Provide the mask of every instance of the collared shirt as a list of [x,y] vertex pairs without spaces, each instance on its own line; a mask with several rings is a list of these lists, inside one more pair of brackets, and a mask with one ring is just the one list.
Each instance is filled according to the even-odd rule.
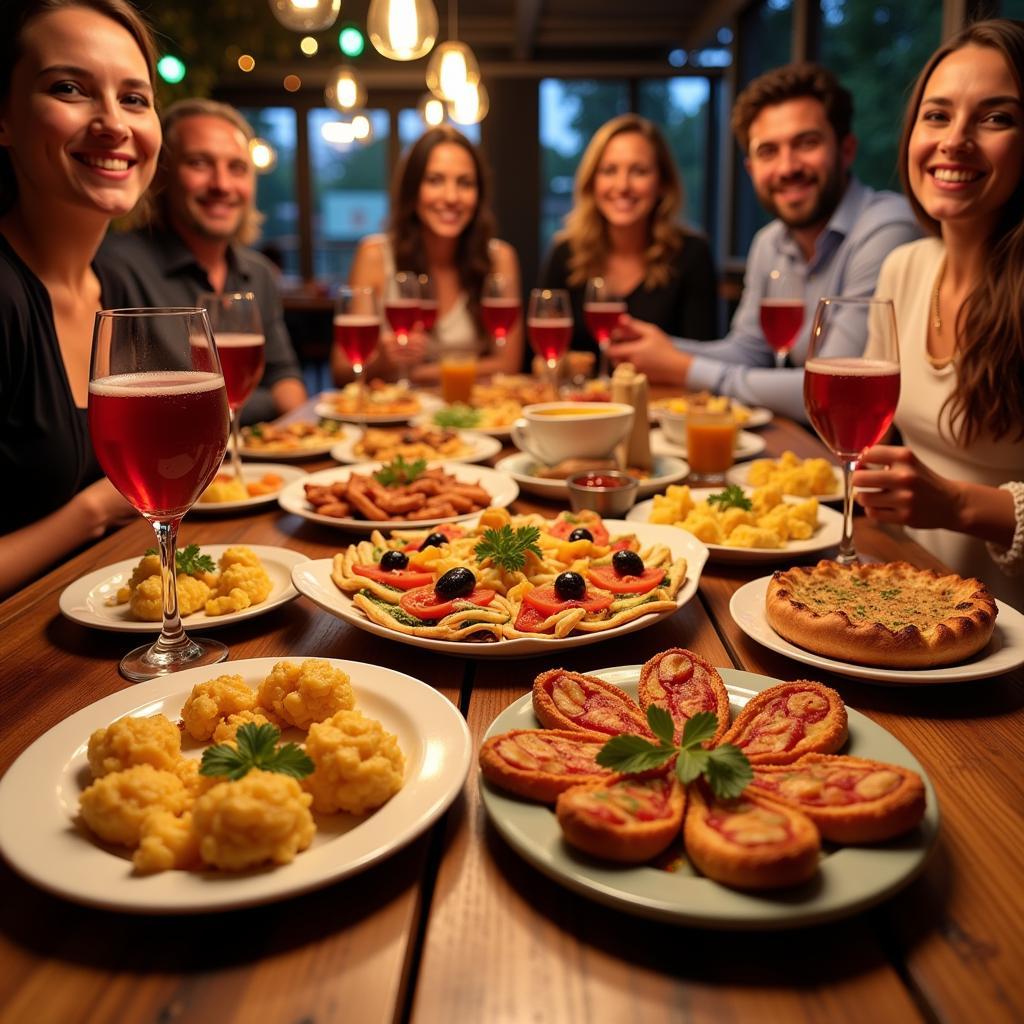
[[[135,302],[141,306],[194,306],[201,292],[214,291],[207,273],[181,238],[171,230],[142,230],[120,234],[108,233],[98,257],[105,269],[119,278],[136,295]],[[279,415],[271,394],[272,385],[286,378],[301,378],[301,371],[284,322],[283,308],[271,262],[252,249],[231,244],[227,253],[228,270],[224,290],[228,292],[251,291],[255,295],[265,334],[265,371],[261,383],[242,409],[241,422],[246,424],[275,418]]]
[[[870,297],[873,293],[882,262],[891,250],[921,236],[906,198],[895,193],[873,190],[851,177],[843,198],[818,238],[812,259],[807,261],[788,227],[777,219],[757,232],[748,254],[742,297],[726,337],[712,342],[672,339],[678,348],[695,356],[686,382],[687,390],[706,390],[731,396],[746,404],[766,407],[806,423],[803,395],[803,366],[807,353],[811,326],[818,300],[825,296]],[[760,328],[760,303],[771,271],[777,268],[801,283],[805,309],[804,324],[789,357],[793,368],[775,369],[774,354]],[[820,353],[827,356],[859,356],[864,348],[866,336],[832,331]]]

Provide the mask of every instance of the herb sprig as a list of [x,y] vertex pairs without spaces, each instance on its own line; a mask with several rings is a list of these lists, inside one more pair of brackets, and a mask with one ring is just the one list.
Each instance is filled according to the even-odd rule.
[[490,528],[485,530],[475,549],[476,557],[481,561],[489,557],[493,564],[508,572],[521,571],[525,565],[527,552],[531,552],[538,558],[544,557],[539,545],[540,531],[536,526],[521,526],[514,530],[508,523],[498,529]]
[[[182,549],[176,551],[176,573],[180,575],[194,575],[205,572],[212,573],[216,571],[216,564],[210,555],[202,554],[198,544],[191,544]],[[155,548],[150,548],[143,553],[147,556],[159,554]]]
[[426,459],[418,459],[410,463],[406,462],[403,456],[398,456],[390,462],[384,465],[373,474],[376,480],[384,487],[395,486],[413,482],[426,470],[427,464]]
[[736,507],[748,511],[752,509],[752,501],[745,496],[742,488],[737,485],[728,485],[724,491],[710,495],[707,499],[708,505],[719,505],[722,512],[731,507]]
[[653,743],[641,736],[626,734],[611,738],[596,756],[597,763],[618,772],[629,774],[644,772],[659,767],[675,756],[675,772],[682,783],[687,784],[702,774],[715,795],[722,799],[731,799],[740,795],[753,776],[749,761],[740,749],[730,743],[708,750],[699,745],[713,736],[717,728],[717,717],[709,712],[700,712],[686,722],[679,745],[674,742],[674,723],[667,710],[651,705],[647,710],[648,723],[658,742]]
[[481,412],[465,404],[457,403],[437,410],[433,417],[434,423],[441,427],[466,428],[477,426],[481,419]]
[[231,780],[242,779],[252,768],[288,775],[299,780],[312,773],[315,767],[313,762],[296,743],[290,742],[278,748],[280,730],[271,724],[246,723],[239,728],[236,735],[237,748],[227,743],[218,744],[206,749],[203,754],[199,773],[205,776],[224,776]]

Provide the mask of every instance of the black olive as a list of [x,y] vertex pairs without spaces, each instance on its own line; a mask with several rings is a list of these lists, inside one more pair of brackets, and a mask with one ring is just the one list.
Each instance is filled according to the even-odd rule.
[[571,542],[586,540],[593,542],[594,538],[592,533],[588,529],[580,527],[573,530],[567,539]]
[[554,581],[554,587],[557,595],[564,600],[580,600],[584,598],[586,593],[586,583],[583,577],[577,572],[562,572]]
[[612,557],[612,563],[615,573],[619,576],[641,576],[644,571],[644,563],[636,552],[627,549],[616,551]]
[[396,550],[388,550],[382,556],[380,562],[381,569],[386,570],[401,570],[406,568],[409,560],[407,556],[404,552]]
[[448,538],[441,532],[434,532],[426,537],[420,546],[420,550],[430,547],[441,547],[449,542]]
[[435,585],[435,593],[440,597],[449,599],[466,596],[472,593],[477,583],[474,573],[466,567],[458,566],[449,570],[438,579]]

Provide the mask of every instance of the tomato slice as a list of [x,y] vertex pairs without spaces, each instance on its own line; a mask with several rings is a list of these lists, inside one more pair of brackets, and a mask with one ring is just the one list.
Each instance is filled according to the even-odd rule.
[[456,610],[457,604],[466,602],[477,605],[486,606],[492,602],[496,594],[493,590],[477,587],[468,596],[452,599],[439,598],[433,585],[411,590],[403,595],[399,602],[401,608],[406,612],[418,618],[428,620],[438,620]]
[[528,591],[523,598],[523,602],[541,613],[544,617],[554,614],[567,608],[583,608],[589,613],[600,611],[609,607],[613,602],[613,598],[609,595],[600,595],[588,590],[585,594],[583,599],[575,600],[565,600],[558,595],[553,583]]
[[625,550],[630,550],[639,552],[640,546],[638,538],[634,535],[630,535],[617,538],[611,545],[612,551]]
[[[441,533],[450,541],[456,539],[465,535],[465,531],[457,525],[451,524],[440,524],[429,530],[424,536],[423,541],[428,535],[435,533]],[[421,541],[409,544],[402,551],[407,552],[418,551],[422,548],[422,539]]]
[[520,610],[515,622],[515,628],[521,632],[549,633],[553,631],[553,626],[546,630],[537,629],[546,617],[537,610],[524,603],[520,606]]
[[598,588],[617,594],[643,594],[652,590],[662,582],[666,574],[665,569],[655,568],[644,568],[642,575],[631,575],[619,576],[612,565],[591,567],[587,571],[587,578]]
[[379,583],[406,591],[431,584],[434,578],[433,573],[426,571],[400,570],[384,570],[376,566],[367,566],[356,564],[352,567],[354,573]]
[[557,539],[566,540],[575,529],[582,527],[590,531],[593,536],[593,544],[600,546],[606,546],[609,541],[609,534],[598,514],[590,510],[582,510],[578,512],[561,512],[547,530],[549,534]]

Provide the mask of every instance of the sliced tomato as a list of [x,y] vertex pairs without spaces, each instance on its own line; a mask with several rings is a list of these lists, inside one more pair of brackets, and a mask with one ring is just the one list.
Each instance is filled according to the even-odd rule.
[[432,572],[426,571],[400,570],[384,570],[376,566],[367,566],[356,564],[352,567],[354,573],[385,585],[408,591],[418,587],[424,587],[433,582],[434,576]]
[[585,594],[583,599],[569,600],[562,599],[557,593],[553,583],[528,591],[523,598],[523,602],[536,610],[546,617],[568,608],[583,608],[589,613],[601,611],[609,607],[613,602],[613,598],[609,595],[601,595],[588,590]]
[[477,587],[468,596],[452,599],[445,599],[438,596],[433,585],[412,590],[403,595],[399,602],[401,608],[406,612],[421,619],[438,620],[456,610],[457,604],[468,602],[475,605],[486,606],[492,602],[496,594],[493,590]]
[[590,531],[593,536],[593,544],[600,546],[606,546],[609,541],[609,534],[598,514],[590,510],[582,510],[578,512],[562,512],[547,530],[549,534],[557,539],[566,540],[573,531],[578,528],[585,528]]
[[644,568],[642,575],[631,575],[619,576],[612,565],[591,567],[586,571],[587,578],[598,588],[617,594],[642,594],[651,591],[662,582],[666,574],[665,569],[655,568]]
[[423,540],[432,533],[441,533],[450,541],[456,539],[465,535],[465,530],[454,524],[440,524],[435,527],[430,529],[424,536],[422,540],[407,545],[403,550],[405,553],[421,550]]
[[520,610],[515,622],[515,629],[524,632],[544,633],[553,631],[553,626],[546,630],[541,630],[538,628],[547,616],[543,615],[537,610],[525,604],[520,605]]
[[626,550],[630,550],[639,552],[640,546],[638,538],[634,535],[625,536],[617,538],[611,545],[611,551]]

